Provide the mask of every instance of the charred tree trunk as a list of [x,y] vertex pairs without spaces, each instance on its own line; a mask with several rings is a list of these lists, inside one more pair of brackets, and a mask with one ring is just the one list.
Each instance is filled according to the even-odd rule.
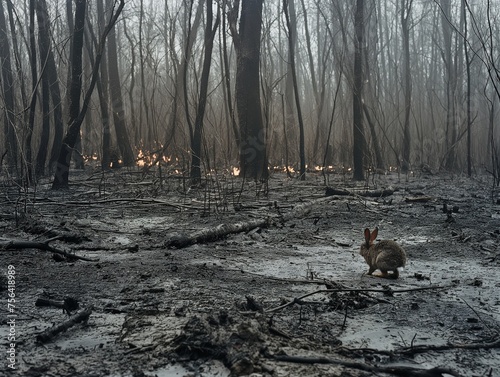
[[409,22],[413,0],[402,0],[401,9],[402,41],[403,46],[404,66],[404,93],[405,99],[404,104],[405,108],[404,113],[403,134],[402,153],[402,172],[405,173],[409,170],[410,162],[410,150],[411,146],[410,133],[410,122],[411,104],[412,86],[410,66],[410,47],[409,43],[410,39],[410,29]]
[[463,20],[464,27],[463,38],[463,42],[465,59],[466,67],[466,108],[467,116],[466,114],[467,122],[467,173],[469,177],[472,175],[472,162],[471,139],[472,118],[471,113],[471,68],[472,60],[469,55],[469,48],[467,39],[468,37],[467,16],[466,7],[466,0],[462,0],[461,4],[461,8]]
[[35,172],[37,176],[43,176],[45,173],[45,165],[48,152],[48,147],[50,132],[50,98],[49,89],[50,85],[49,78],[49,62],[50,40],[48,28],[49,28],[49,21],[45,0],[36,1],[36,10],[39,33],[39,47],[40,55],[41,77],[41,84],[42,120],[42,131],[40,137],[40,142],[36,160]]
[[4,14],[3,2],[0,2],[0,51],[3,98],[4,112],[4,145],[7,155],[7,163],[9,172],[13,173],[18,171],[17,154],[18,156],[18,145],[16,137],[16,127],[14,103],[14,86],[11,62],[10,49],[8,41],[6,22]]
[[25,170],[24,179],[28,184],[33,180],[33,176],[32,142],[32,138],[34,127],[36,107],[38,79],[37,74],[36,49],[35,32],[34,28],[35,18],[35,0],[30,0],[29,7],[29,37],[30,55],[29,55],[32,84],[31,99],[30,104],[28,125],[27,126],[25,144]]
[[456,167],[456,143],[457,139],[456,98],[457,79],[456,64],[453,59],[452,47],[453,47],[452,37],[451,14],[451,3],[447,0],[440,0],[442,14],[441,19],[444,45],[442,54],[446,73],[445,83],[446,87],[446,144],[445,167],[449,170],[454,170]]
[[69,178],[69,170],[72,151],[76,143],[78,134],[80,130],[80,125],[75,124],[80,111],[80,103],[82,84],[81,75],[82,77],[82,58],[83,44],[84,28],[86,8],[86,0],[77,0],[75,8],[74,25],[74,30],[72,42],[71,71],[71,80],[69,100],[69,109],[68,130],[62,142],[54,179],[52,189],[68,188]]
[[236,24],[239,12],[239,0],[235,0],[234,5],[229,14],[230,27],[235,46],[237,58],[235,92],[241,140],[240,145],[240,175],[244,177],[259,180],[266,180],[268,176],[266,144],[266,136],[263,122],[260,95],[260,84],[259,65],[260,55],[263,0],[244,0],[242,4],[239,26],[237,31]]
[[[107,89],[108,87],[108,69],[106,52],[104,49],[101,61],[100,72],[100,79],[97,83],[101,113],[102,129],[102,151],[101,166],[103,170],[109,169],[111,164],[111,133],[110,128],[109,105],[109,97]],[[96,1],[98,17],[99,29],[101,33],[104,31],[106,26],[104,16],[104,9],[103,0]],[[95,43],[97,48],[97,40]]]
[[[52,187],[52,189],[61,189],[68,188],[69,180],[69,171],[71,152],[77,140],[77,136],[89,105],[92,93],[97,81],[99,68],[103,53],[106,38],[109,33],[116,22],[125,4],[124,0],[120,0],[120,4],[115,12],[112,16],[101,37],[95,61],[93,65],[91,81],[88,89],[85,94],[81,111],[79,111],[79,105],[81,85],[83,37],[83,30],[85,18],[85,14],[86,0],[77,0],[75,14],[75,31],[73,35],[74,43],[72,63],[76,63],[72,67],[72,77],[70,110],[70,120],[68,130],[64,138],[60,154],[58,159],[56,171]],[[77,104],[73,101],[78,99]]]
[[[41,159],[45,165],[46,153],[50,150],[49,166],[51,171],[59,153],[64,131],[62,109],[62,101],[59,84],[59,80],[54,56],[51,45],[50,19],[47,9],[47,5],[45,0],[37,0],[37,17],[39,25],[39,37],[42,71],[42,107],[44,99],[43,93],[44,89],[44,79],[46,82],[52,103],[52,108],[50,111],[53,115],[53,141],[50,149],[48,147],[48,134],[46,142],[41,142],[39,153],[37,157],[37,174],[44,174],[44,169],[46,165],[41,166]],[[47,119],[44,118],[44,122],[50,122],[50,112]],[[46,106],[49,106],[48,94]],[[40,156],[41,151],[45,156]]]
[[207,14],[204,41],[205,48],[203,65],[200,86],[200,91],[198,105],[194,127],[194,131],[191,141],[191,155],[192,159],[190,176],[194,184],[195,183],[199,183],[201,179],[201,165],[202,143],[202,138],[203,126],[208,89],[208,83],[210,72],[213,47],[214,40],[219,23],[219,11],[213,27],[213,30],[212,27],[213,17],[212,0],[207,0],[206,0]]
[[[108,69],[109,85],[112,109],[113,109],[113,118],[117,139],[118,147],[121,153],[122,161],[125,166],[130,166],[134,164],[135,158],[130,142],[125,120],[125,113],[123,103],[118,65],[117,48],[115,28],[114,25],[109,34],[108,47]],[[111,9],[113,7],[107,6]]]
[[300,165],[299,172],[301,180],[305,180],[306,167],[305,156],[305,142],[304,127],[298,86],[295,61],[294,34],[296,30],[296,22],[292,25],[289,15],[288,8],[288,0],[283,0],[283,7],[285,15],[288,32],[288,42],[290,62],[290,67],[292,76],[295,99],[299,129],[299,151]]
[[354,77],[353,94],[353,155],[354,169],[353,176],[354,180],[364,180],[364,169],[363,165],[364,161],[365,145],[365,141],[363,125],[362,102],[363,80],[363,72],[362,68],[364,36],[364,0],[357,0],[354,21],[355,32],[354,49],[354,68],[353,73]]

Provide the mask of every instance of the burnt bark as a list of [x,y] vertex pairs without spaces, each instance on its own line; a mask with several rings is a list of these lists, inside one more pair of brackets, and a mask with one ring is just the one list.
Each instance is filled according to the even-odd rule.
[[354,77],[353,92],[353,158],[354,168],[353,176],[354,180],[364,180],[364,167],[365,139],[364,135],[362,107],[363,73],[362,65],[363,57],[364,31],[364,0],[357,0],[354,21],[355,32],[354,47],[354,64],[353,73]]
[[242,2],[239,26],[237,30],[236,25],[241,1],[235,0],[229,15],[230,28],[236,50],[237,60],[235,89],[236,103],[240,133],[240,175],[244,177],[259,180],[266,180],[268,176],[266,142],[266,135],[263,122],[260,95],[260,55],[262,20],[262,10],[263,0],[246,0]]
[[213,9],[212,0],[207,0],[206,3],[207,14],[204,41],[205,48],[204,59],[200,84],[200,91],[198,104],[194,127],[194,132],[191,139],[191,155],[192,159],[190,176],[194,184],[195,183],[199,183],[201,179],[201,166],[202,142],[203,124],[204,120],[208,89],[208,82],[210,73],[213,44],[220,19],[218,13],[212,30],[213,14]]
[[[81,65],[83,44],[83,29],[85,18],[85,0],[78,0],[75,15],[75,32],[73,38],[75,38],[73,52],[76,69],[72,69],[72,78],[70,110],[70,120],[68,130],[64,138],[60,154],[58,159],[56,172],[52,186],[52,189],[61,189],[68,188],[69,184],[69,171],[71,152],[75,144],[89,104],[92,93],[97,81],[100,64],[102,57],[106,38],[109,33],[116,22],[125,4],[124,0],[120,0],[119,6],[112,16],[101,37],[95,61],[93,65],[91,81],[88,89],[85,94],[81,111],[75,111],[79,109],[79,104],[81,85],[81,75],[82,69]],[[78,89],[78,104],[73,103],[77,96],[76,89]],[[80,52],[76,53],[76,47]]]
[[14,87],[10,51],[10,47],[8,41],[6,22],[4,14],[3,2],[0,2],[0,51],[2,82],[4,112],[4,137],[5,135],[4,145],[7,155],[7,159],[8,169],[11,173],[18,170],[17,160],[18,146],[16,138],[15,116]]
[[134,164],[135,158],[130,142],[125,120],[125,113],[122,96],[117,53],[117,45],[115,29],[113,26],[109,34],[108,43],[108,70],[109,86],[112,109],[113,109],[113,118],[117,139],[117,144],[122,156],[123,165],[130,166]]

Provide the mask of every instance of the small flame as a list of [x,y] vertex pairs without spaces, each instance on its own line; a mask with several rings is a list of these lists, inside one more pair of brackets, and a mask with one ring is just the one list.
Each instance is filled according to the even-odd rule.
[[235,176],[239,176],[240,172],[240,169],[237,167],[233,167],[232,170],[232,175]]

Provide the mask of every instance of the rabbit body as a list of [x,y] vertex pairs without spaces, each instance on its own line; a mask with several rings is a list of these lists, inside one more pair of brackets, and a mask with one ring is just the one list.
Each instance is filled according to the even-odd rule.
[[[398,267],[404,267],[406,263],[406,254],[403,248],[395,242],[390,240],[383,240],[376,244],[372,243],[376,239],[378,232],[377,228],[372,232],[370,233],[369,229],[365,229],[365,242],[361,245],[360,252],[369,266],[368,274],[371,275],[375,270],[379,269],[382,273],[382,277],[395,279],[399,277]],[[394,272],[391,274],[387,273],[390,271]]]

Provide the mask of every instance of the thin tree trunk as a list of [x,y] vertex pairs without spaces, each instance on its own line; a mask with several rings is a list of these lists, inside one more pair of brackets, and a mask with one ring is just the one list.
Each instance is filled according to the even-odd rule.
[[[230,67],[227,49],[228,51],[226,32],[226,12],[222,16],[222,42],[223,64],[224,71],[223,75],[224,77],[225,91],[227,99],[227,106],[234,138],[236,142],[237,147],[239,148],[240,142],[240,136],[236,121],[234,112],[234,108],[232,100],[232,96],[230,76]],[[226,9],[227,0],[224,0],[222,9]]]
[[363,61],[364,27],[364,0],[356,0],[355,23],[355,35],[354,68],[353,75],[354,75],[353,98],[353,153],[354,169],[353,176],[354,180],[364,180],[364,164],[365,141],[363,125],[362,102],[363,78],[362,61]]
[[1,67],[3,96],[4,104],[4,135],[5,137],[4,144],[7,154],[7,158],[8,170],[10,173],[17,172],[19,167],[17,158],[18,152],[18,145],[16,137],[16,131],[14,91],[14,83],[11,64],[10,47],[8,41],[6,22],[4,14],[3,4],[0,0],[0,58],[2,62]]
[[[130,142],[125,120],[125,114],[122,96],[117,53],[117,44],[115,28],[114,25],[109,33],[108,42],[108,74],[111,103],[113,110],[113,118],[117,139],[118,147],[121,153],[122,160],[124,166],[132,166],[135,161],[135,157]],[[108,0],[108,8],[112,8],[110,0]]]
[[[50,150],[49,167],[51,171],[57,159],[63,136],[64,128],[62,110],[62,103],[59,85],[59,80],[53,51],[51,45],[50,18],[47,9],[47,5],[45,0],[37,0],[37,15],[40,33],[39,39],[42,71],[42,107],[44,99],[43,90],[44,80],[47,80],[48,88],[52,102],[52,108],[50,111],[53,115],[53,141]],[[41,156],[37,157],[37,174],[44,174],[46,155],[49,152],[48,143],[48,134],[47,140],[42,142],[40,150],[45,156]],[[46,120],[44,116],[44,122],[49,122],[50,113]],[[50,106],[48,96],[46,106]],[[41,164],[43,158],[43,167]],[[38,171],[41,167],[42,171]]]
[[[108,79],[108,70],[106,48],[103,51],[100,67],[100,78],[97,82],[97,87],[100,100],[101,118],[103,128],[102,129],[102,153],[101,166],[103,170],[109,169],[111,164],[111,135],[109,109],[109,96],[107,88],[109,84]],[[105,29],[106,25],[104,17],[104,0],[97,0],[97,7],[99,30],[102,33]],[[95,41],[96,49],[98,46],[97,41]]]
[[467,117],[467,173],[470,178],[472,174],[472,163],[471,140],[471,130],[472,126],[471,111],[471,71],[470,73],[471,60],[469,57],[469,51],[467,38],[468,38],[467,16],[466,9],[466,0],[462,0],[461,4],[462,16],[464,20],[463,44],[466,63],[466,83],[467,87],[466,89]]
[[220,20],[219,11],[212,31],[213,13],[212,0],[207,0],[206,3],[207,15],[204,40],[205,51],[204,54],[204,59],[200,84],[200,91],[198,105],[194,127],[193,137],[191,140],[191,168],[190,177],[193,183],[199,183],[201,179],[201,154],[203,125],[208,91],[208,83],[210,72],[213,47],[213,43]]
[[36,159],[35,172],[36,176],[43,176],[45,171],[45,164],[48,151],[48,145],[50,133],[50,117],[49,104],[50,100],[48,72],[48,56],[50,47],[50,39],[47,31],[48,21],[48,15],[42,7],[42,1],[36,1],[36,10],[39,32],[39,46],[40,56],[41,78],[41,84],[42,120],[42,127],[39,147]]
[[410,150],[411,146],[410,133],[410,120],[411,106],[412,86],[410,66],[410,49],[409,40],[410,26],[409,24],[413,0],[401,0],[401,11],[402,39],[404,59],[404,94],[405,98],[404,105],[403,141],[402,150],[402,172],[405,173],[409,170],[410,162]]
[[27,126],[25,144],[25,169],[26,169],[24,178],[26,183],[30,184],[34,179],[33,170],[32,143],[32,139],[34,128],[37,98],[38,78],[37,70],[36,53],[35,24],[35,0],[30,0],[29,5],[29,40],[30,52],[29,56],[32,85],[31,98],[29,112],[29,118]]
[[296,24],[292,25],[290,19],[288,11],[288,0],[283,0],[283,5],[288,31],[288,41],[291,71],[293,83],[297,113],[299,129],[299,151],[300,165],[299,172],[301,180],[305,180],[305,175],[306,171],[305,164],[306,166],[305,157],[305,144],[304,127],[300,99],[300,94],[299,94],[297,78],[295,62],[295,52],[293,40],[293,36],[296,30]]
[[[82,70],[81,63],[83,44],[83,29],[85,18],[85,0],[77,0],[77,4],[75,14],[75,31],[73,35],[74,43],[74,52],[77,47],[79,52],[74,54],[72,61],[75,60],[75,65],[72,66],[73,77],[71,89],[71,98],[73,99],[70,104],[70,121],[68,130],[63,140],[61,151],[58,159],[56,172],[52,186],[52,189],[59,189],[68,188],[69,180],[69,171],[71,151],[75,144],[82,124],[91,99],[92,93],[98,78],[98,73],[104,49],[105,41],[107,36],[116,22],[125,4],[124,0],[120,0],[120,4],[110,20],[101,37],[92,72],[91,82],[84,98],[82,108],[78,113],[81,87],[81,74]],[[73,102],[78,96],[78,104]]]

